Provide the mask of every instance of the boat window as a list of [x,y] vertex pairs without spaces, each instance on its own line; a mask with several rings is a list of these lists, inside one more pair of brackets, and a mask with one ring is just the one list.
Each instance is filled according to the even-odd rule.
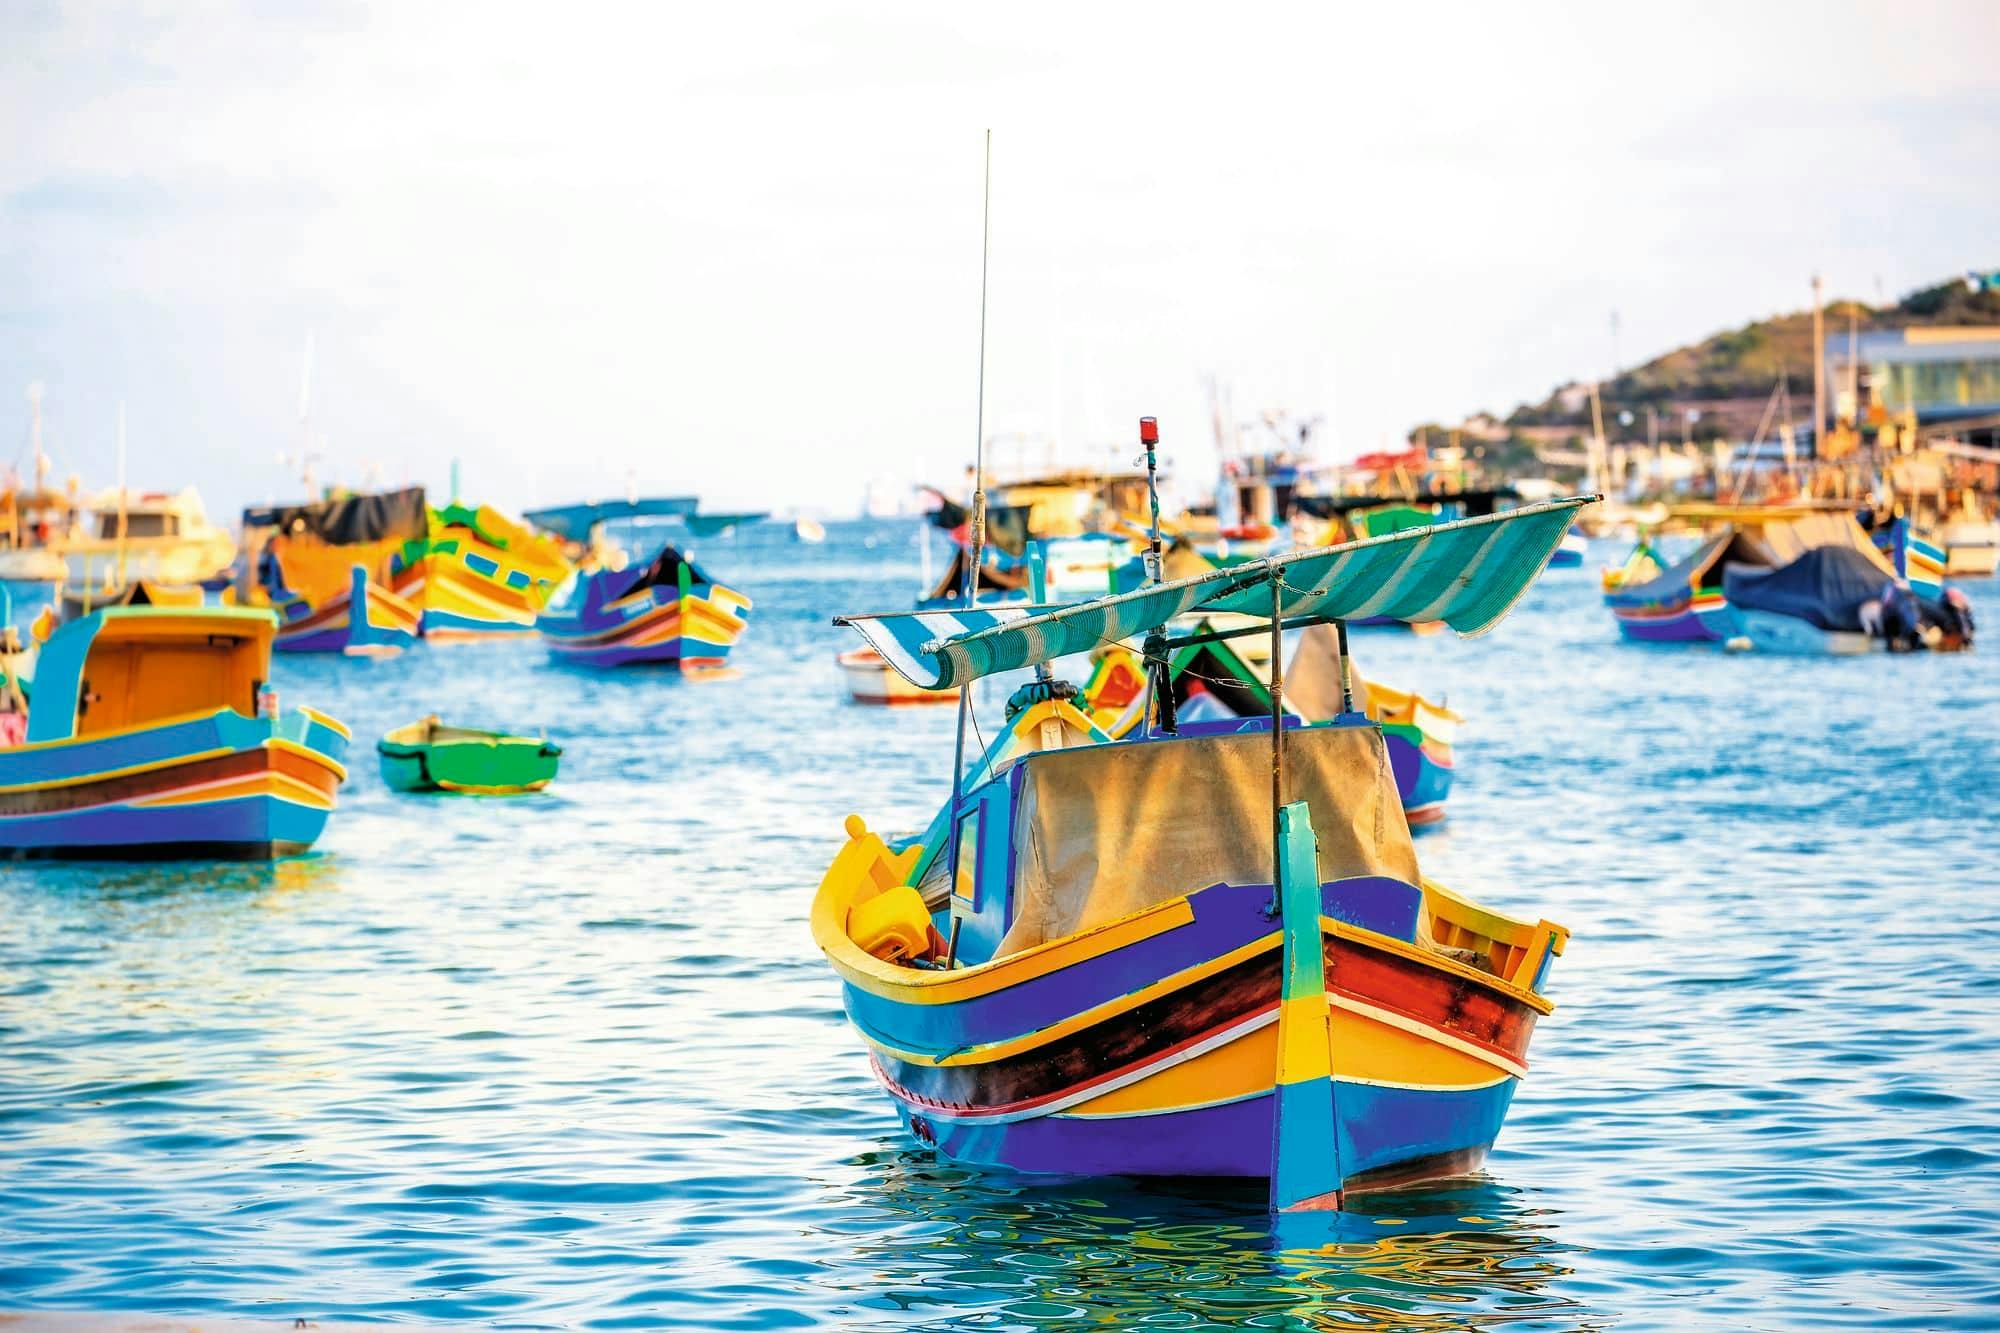
[[975,809],[960,817],[957,833],[957,874],[953,894],[977,911],[976,890],[978,859],[978,838],[980,811]]
[[[175,535],[174,516],[160,513],[128,513],[124,518],[124,533],[127,538],[149,538]],[[100,514],[100,539],[116,540],[120,534],[120,516],[115,512]]]

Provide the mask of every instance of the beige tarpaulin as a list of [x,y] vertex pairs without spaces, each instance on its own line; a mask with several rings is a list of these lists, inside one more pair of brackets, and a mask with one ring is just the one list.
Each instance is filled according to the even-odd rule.
[[[1220,882],[1270,884],[1272,877],[1271,742],[1268,733],[1153,741],[1142,745],[1093,746],[1038,755],[1026,760],[1016,828],[1016,916],[995,956],[1009,955]],[[1379,730],[1371,726],[1288,730],[1285,737],[1286,801],[1307,801],[1318,840],[1321,879],[1378,874],[1418,883],[1415,852]]]
[[1774,567],[1781,568],[1791,564],[1808,550],[1828,546],[1847,546],[1864,554],[1887,576],[1893,577],[1895,572],[1891,563],[1876,547],[1851,514],[1841,512],[1808,514],[1763,526],[1761,536],[1774,555]]

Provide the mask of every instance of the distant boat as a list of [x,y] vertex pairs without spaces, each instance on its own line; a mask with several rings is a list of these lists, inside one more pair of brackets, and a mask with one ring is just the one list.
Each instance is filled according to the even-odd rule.
[[663,544],[645,565],[577,572],[535,622],[553,657],[580,665],[599,668],[658,662],[696,669],[722,665],[743,631],[752,604],[748,597],[714,582],[674,547]]
[[54,505],[48,495],[12,496],[0,501],[9,516],[0,522],[0,580],[62,582],[77,586],[114,588],[128,582],[196,584],[225,574],[236,555],[235,539],[208,521],[197,491],[190,487],[177,493],[106,491],[79,503],[73,496]]
[[826,531],[823,525],[812,518],[802,516],[794,520],[793,528],[795,540],[809,544],[823,543],[826,538]]
[[1693,519],[1720,516],[1725,524],[1682,560],[1664,567],[1650,546],[1636,551],[1622,570],[1606,574],[1604,599],[1624,638],[1650,642],[1725,642],[1743,636],[1743,625],[1726,595],[1725,574],[1730,569],[1768,571],[1784,567],[1814,547],[1836,545],[1851,548],[1875,565],[1884,584],[1899,576],[1848,512],[1772,506],[1768,507],[1691,507],[1683,511]]
[[520,794],[543,790],[556,776],[562,749],[548,740],[445,725],[434,715],[388,732],[377,744],[379,768],[385,784],[394,790],[407,792],[436,791],[486,795]]
[[302,505],[257,507],[244,511],[244,602],[270,604],[281,620],[274,647],[279,651],[387,655],[415,643],[421,626],[421,609],[386,586],[395,556],[411,543],[423,543],[430,533],[423,489],[411,488],[397,492],[352,496]]
[[894,670],[884,658],[872,648],[863,647],[837,654],[836,661],[848,696],[854,703],[882,706],[902,706],[957,703],[958,690],[926,691],[913,686]]
[[1548,568],[1572,568],[1581,567],[1588,553],[1588,541],[1579,533],[1572,531],[1566,535],[1549,560]]
[[426,536],[406,542],[391,560],[391,591],[418,610],[421,636],[436,641],[472,641],[532,635],[539,612],[572,569],[557,544],[488,506],[470,507],[456,502],[428,512]]
[[119,606],[101,609],[55,628],[40,647],[30,699],[25,746],[0,750],[0,857],[264,859],[300,852],[317,840],[335,804],[350,733],[338,722],[305,706],[280,712],[269,682],[275,617],[269,610],[235,607]]

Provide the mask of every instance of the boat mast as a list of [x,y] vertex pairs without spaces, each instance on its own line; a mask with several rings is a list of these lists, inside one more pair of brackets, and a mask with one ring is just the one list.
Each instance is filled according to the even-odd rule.
[[[986,502],[983,470],[985,436],[983,422],[990,242],[990,198],[991,128],[985,132],[982,202],[982,241],[973,508],[970,537],[970,561],[966,591],[967,610],[976,605],[984,540]],[[975,681],[968,681],[961,687],[955,739],[952,778],[952,816],[947,833],[948,881],[954,902],[960,870],[958,826],[962,811],[964,743]],[[955,965],[956,948],[962,919],[954,910],[945,963],[947,971]]]
[[[1163,733],[1174,734],[1177,730],[1169,657],[1164,627],[1156,627],[1148,633],[1141,652],[1147,666],[1156,719]],[[1157,446],[1159,437],[1156,418],[1148,416],[1140,419],[1140,439],[1145,452],[1151,519],[1150,545],[1143,561],[1148,582],[1155,585],[1163,582],[1163,559],[1157,479]]]
[[127,453],[125,402],[121,399],[118,410],[117,435],[118,521],[116,568],[116,587],[125,587],[127,565],[126,561],[129,508],[126,465]]
[[1814,401],[1813,436],[1816,452],[1823,431],[1825,419],[1825,379],[1824,336],[1821,277],[1816,273],[1812,276],[1813,306],[1812,333],[1812,350],[1814,373]]

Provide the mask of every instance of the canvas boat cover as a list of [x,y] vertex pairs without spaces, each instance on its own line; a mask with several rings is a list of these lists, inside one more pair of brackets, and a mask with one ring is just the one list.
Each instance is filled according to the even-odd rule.
[[1731,569],[1725,576],[1724,593],[1731,604],[1741,609],[1767,612],[1803,619],[1827,631],[1858,631],[1862,628],[1859,612],[1862,603],[1881,597],[1889,579],[1879,567],[1860,552],[1846,546],[1822,546],[1807,551],[1785,567],[1766,573]]
[[1355,618],[1384,616],[1413,623],[1444,622],[1465,636],[1481,633],[1502,619],[1542,570],[1568,530],[1578,509],[1596,498],[1587,495],[1360,541],[1266,558],[1050,611],[1008,607],[844,617],[903,677],[922,689],[945,689],[992,673],[1030,666],[1144,634],[1180,616],[1198,612],[1245,614],[1268,619],[1274,606],[1269,584],[1279,580],[1278,608],[1283,617]]
[[385,541],[403,542],[423,539],[427,534],[425,491],[419,486],[389,493],[355,495],[333,500],[299,505],[252,508],[243,511],[244,528],[271,528],[290,534],[296,525],[329,546],[353,546]]
[[[1006,956],[1218,883],[1272,883],[1271,736],[1266,732],[1071,748],[1024,757],[1014,845],[1015,915],[995,956]],[[1307,802],[1318,841],[1320,880],[1379,874],[1418,884],[1416,857],[1380,731],[1371,725],[1288,729],[1285,733],[1286,800]]]
[[603,605],[650,587],[678,587],[681,569],[686,568],[691,586],[711,583],[706,575],[671,545],[664,545],[654,557],[645,564],[600,574],[594,583],[598,604]]
[[1731,566],[1749,570],[1782,568],[1812,549],[1836,547],[1852,550],[1874,564],[1882,577],[1893,577],[1895,572],[1849,513],[1793,513],[1768,522],[1735,525],[1704,541],[1695,551],[1645,583],[1619,590],[1618,597],[1667,601],[1686,593],[1688,589],[1721,585]]

